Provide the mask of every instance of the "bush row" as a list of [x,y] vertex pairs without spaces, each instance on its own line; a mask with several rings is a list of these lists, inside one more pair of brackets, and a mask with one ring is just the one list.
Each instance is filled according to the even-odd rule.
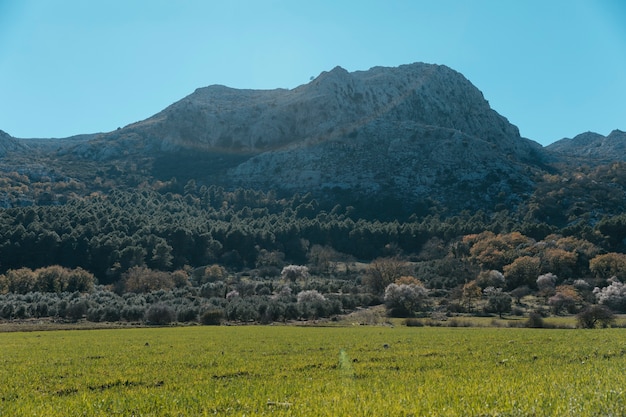
[[55,293],[32,292],[25,294],[11,293],[0,295],[0,319],[9,320],[35,318],[50,318],[71,321],[85,319],[92,322],[144,322],[148,324],[167,324],[173,322],[200,322],[206,324],[219,324],[222,320],[248,322],[269,322],[320,318],[333,316],[361,305],[368,298],[358,295],[323,295],[314,290],[305,291],[293,296],[289,290],[272,295],[254,295],[243,297],[235,290],[229,292],[228,297],[203,297],[199,289],[190,287],[176,289],[169,291],[161,290],[144,294],[127,293],[119,295],[100,286],[92,293],[69,292]]

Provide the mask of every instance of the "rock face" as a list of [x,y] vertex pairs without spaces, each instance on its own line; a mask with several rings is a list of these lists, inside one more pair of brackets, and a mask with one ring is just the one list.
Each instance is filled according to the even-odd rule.
[[241,150],[253,152],[271,150],[294,143],[300,145],[346,135],[378,118],[392,122],[410,121],[422,125],[450,128],[504,147],[523,148],[517,129],[491,109],[479,90],[460,74],[444,66],[417,63],[393,68],[376,67],[369,70],[350,73],[339,67],[323,73],[311,82],[291,90],[239,90],[221,86],[213,86],[202,88],[147,120],[129,126],[120,133],[135,132],[147,139],[162,140],[166,149],[185,147],[213,149]]
[[[429,199],[470,209],[501,204],[512,204],[532,187],[531,173],[541,164],[542,146],[520,137],[518,129],[493,110],[478,89],[459,73],[445,66],[417,63],[394,68],[376,67],[366,71],[349,72],[339,67],[321,74],[309,83],[290,90],[240,90],[219,86],[201,88],[150,118],[111,132],[58,142],[57,155],[66,158],[75,157],[103,162],[121,160],[154,158],[153,175],[165,177],[160,166],[168,165],[167,175],[183,178],[191,176],[199,182],[219,181],[224,186],[307,192],[332,197],[350,194],[364,198],[393,199],[407,205]],[[213,155],[230,155],[222,161]],[[187,159],[191,153],[195,159],[193,165]],[[213,175],[202,178],[210,170]],[[158,164],[165,158],[168,164]]]
[[23,150],[27,147],[11,136],[4,131],[0,130],[0,157],[3,157],[7,155],[7,153]]
[[601,163],[613,161],[626,161],[626,132],[615,130],[606,136],[591,132],[582,133],[571,139],[567,138],[558,141],[548,146],[546,150],[565,156],[579,158],[584,158],[589,162],[594,162]]
[[[432,198],[450,204],[470,209],[490,205],[513,203],[532,184],[525,169],[539,160],[540,147],[533,142],[520,138],[517,128],[491,109],[479,90],[458,73],[446,67],[422,64],[414,64],[395,68],[375,68],[368,71],[349,73],[339,67],[322,74],[310,83],[290,91],[271,92],[272,97],[280,96],[268,110],[252,112],[249,117],[235,117],[241,124],[219,123],[231,130],[219,137],[229,137],[228,141],[219,140],[218,135],[203,137],[215,147],[232,146],[259,154],[229,170],[227,176],[232,183],[240,187],[271,188],[332,194],[358,191],[362,195],[396,199],[408,204]],[[239,128],[245,133],[237,137]]]

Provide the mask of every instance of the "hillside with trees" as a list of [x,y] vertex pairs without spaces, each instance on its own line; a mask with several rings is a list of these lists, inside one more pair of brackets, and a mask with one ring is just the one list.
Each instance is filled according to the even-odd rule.
[[59,139],[17,139],[0,131],[0,319],[9,320],[46,317],[56,320],[122,321],[159,323],[197,321],[214,324],[222,321],[263,322],[334,318],[382,305],[391,316],[443,318],[470,314],[525,317],[535,326],[544,315],[582,314],[581,323],[597,325],[606,311],[626,312],[626,164],[619,152],[624,133],[617,130],[607,137],[590,133],[546,148],[520,136],[518,129],[489,107],[481,92],[460,74],[444,66],[415,64],[394,68],[376,68],[352,74],[338,67],[295,89],[262,91],[238,90],[217,86],[202,88],[154,116],[112,132]]
[[[384,304],[391,315],[404,316],[475,314],[507,314],[528,315],[536,310],[546,314],[575,314],[598,302],[617,312],[626,312],[626,267],[624,215],[584,216],[562,226],[563,217],[547,217],[542,210],[556,210],[547,205],[555,179],[550,177],[544,188],[538,187],[535,198],[543,205],[529,204],[527,212],[465,213],[447,217],[444,212],[401,220],[385,221],[356,217],[354,208],[337,205],[327,211],[310,195],[277,198],[275,194],[249,190],[227,191],[219,187],[196,187],[189,182],[181,193],[156,191],[149,188],[70,198],[66,203],[5,209],[0,212],[0,252],[2,256],[0,283],[2,319],[49,317],[66,320],[85,318],[92,321],[145,320],[151,308],[160,308],[165,321],[280,321],[339,316],[367,306]],[[611,170],[599,169],[587,173],[592,179],[579,178],[580,185],[606,177]],[[559,198],[572,198],[578,191],[572,187]],[[597,202],[586,201],[590,208],[601,203],[602,197]],[[609,177],[616,179],[616,165]]]

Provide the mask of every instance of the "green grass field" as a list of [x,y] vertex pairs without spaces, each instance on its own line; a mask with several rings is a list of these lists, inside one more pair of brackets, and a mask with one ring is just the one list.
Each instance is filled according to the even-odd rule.
[[583,330],[562,330],[495,328],[421,328],[361,326],[338,328],[276,326],[195,327],[0,333],[0,416],[200,416],[207,415],[258,416],[265,415],[288,416],[613,416],[624,415],[626,408],[626,333],[623,329]]

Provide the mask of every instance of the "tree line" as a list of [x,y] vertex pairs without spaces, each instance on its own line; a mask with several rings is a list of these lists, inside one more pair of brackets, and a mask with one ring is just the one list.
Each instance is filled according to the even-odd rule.
[[[25,267],[34,269],[57,265],[67,268],[81,268],[94,274],[100,284],[116,283],[124,272],[135,266],[144,266],[155,270],[172,271],[188,266],[195,267],[217,263],[235,269],[262,267],[269,272],[286,264],[305,264],[311,256],[324,258],[326,252],[367,262],[379,257],[400,256],[419,261],[438,261],[451,251],[453,259],[462,259],[463,251],[471,247],[481,268],[502,270],[512,258],[510,249],[499,251],[490,247],[529,245],[524,239],[539,241],[551,235],[562,236],[562,242],[575,241],[604,252],[623,252],[626,233],[626,215],[606,217],[593,224],[582,224],[563,229],[531,219],[517,219],[505,211],[492,214],[466,212],[445,218],[435,215],[403,221],[384,221],[353,218],[350,207],[337,206],[324,210],[310,194],[281,200],[271,193],[240,190],[228,193],[219,187],[205,187],[195,193],[177,194],[150,191],[115,191],[110,194],[76,198],[62,205],[2,209],[0,213],[0,272]],[[584,275],[589,251],[579,253],[574,263],[554,260],[562,246],[572,247],[564,244],[547,250],[544,262],[552,262],[555,273],[574,273],[578,276]],[[479,236],[477,243],[471,240],[470,235]]]
[[543,304],[554,314],[580,312],[586,305],[599,303],[616,311],[626,311],[626,256],[624,250],[626,215],[607,215],[595,221],[582,218],[562,228],[527,214],[521,217],[504,210],[490,214],[465,212],[445,217],[438,213],[388,221],[360,218],[352,206],[323,206],[310,194],[279,197],[275,193],[240,189],[229,192],[218,186],[199,187],[190,180],[180,193],[147,189],[119,191],[72,198],[64,204],[0,209],[0,302],[4,318],[51,316],[68,317],[85,316],[94,321],[113,319],[146,319],[149,311],[168,320],[285,320],[328,316],[374,304],[385,303],[391,314],[411,316],[424,311],[452,313],[481,311],[500,314],[510,312],[528,293],[543,298]]

